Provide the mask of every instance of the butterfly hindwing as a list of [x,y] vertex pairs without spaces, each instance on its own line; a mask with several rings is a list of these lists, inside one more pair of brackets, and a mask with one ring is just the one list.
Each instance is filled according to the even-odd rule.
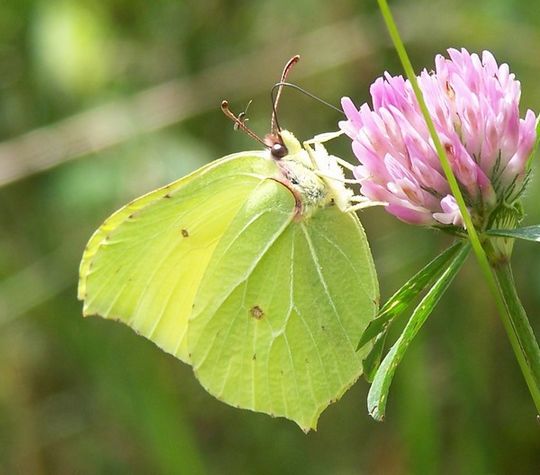
[[[378,288],[372,260],[363,230],[355,214],[341,212],[334,206],[321,209],[305,220],[286,218],[288,190],[274,182],[275,191],[259,202],[261,210],[268,210],[257,227],[251,225],[253,214],[239,212],[228,230],[242,230],[241,237],[228,246],[223,245],[229,240],[225,236],[216,252],[221,258],[212,261],[202,281],[188,329],[188,344],[194,371],[201,382],[210,393],[232,405],[295,420],[305,431],[315,427],[319,414],[343,393],[360,376],[362,355],[355,352],[357,340],[376,312],[378,297]],[[232,273],[228,269],[237,265],[242,268]],[[285,215],[276,211],[285,205]],[[243,240],[259,244],[247,246]],[[223,279],[228,273],[236,278]]]

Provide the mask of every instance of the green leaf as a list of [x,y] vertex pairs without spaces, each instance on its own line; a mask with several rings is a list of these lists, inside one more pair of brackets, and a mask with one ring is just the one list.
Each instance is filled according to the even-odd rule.
[[514,229],[493,229],[486,232],[486,234],[491,236],[506,237],[525,240],[532,241],[540,242],[540,225],[535,225],[531,226]]
[[461,267],[470,249],[470,245],[466,243],[459,244],[459,250],[443,273],[431,288],[416,308],[401,335],[386,356],[377,371],[368,395],[368,411],[375,420],[383,420],[389,390],[396,368],[401,361],[406,350],[415,336],[446,290]]
[[464,245],[461,241],[448,248],[423,268],[402,286],[384,305],[381,309],[376,319],[372,320],[360,338],[357,349],[359,350],[375,337],[386,331],[392,320],[410,306],[412,302],[426,287],[430,285],[438,279],[446,267],[447,263],[451,261]]

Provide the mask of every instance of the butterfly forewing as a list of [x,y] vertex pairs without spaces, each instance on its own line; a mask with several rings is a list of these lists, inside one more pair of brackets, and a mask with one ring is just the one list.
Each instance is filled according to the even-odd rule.
[[79,295],[84,301],[85,315],[97,314],[124,322],[168,352],[188,362],[185,340],[188,318],[191,312],[193,299],[205,270],[220,239],[239,209],[262,180],[276,173],[276,164],[263,154],[247,152],[222,159],[180,180],[136,200],[112,215],[96,232],[89,242],[81,264]]

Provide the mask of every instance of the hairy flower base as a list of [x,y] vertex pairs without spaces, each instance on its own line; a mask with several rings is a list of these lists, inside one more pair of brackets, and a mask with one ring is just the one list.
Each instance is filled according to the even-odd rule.
[[[530,109],[522,120],[519,115],[520,84],[505,64],[498,66],[492,54],[484,50],[481,57],[463,50],[449,49],[449,59],[439,55],[435,59],[435,72],[423,71],[418,78],[419,85],[469,209],[475,222],[481,227],[486,226],[494,210],[501,206],[512,207],[523,191],[528,173],[527,165],[536,137],[536,116]],[[340,127],[352,140],[352,148],[361,164],[355,170],[355,175],[361,182],[361,193],[372,200],[387,202],[386,210],[405,222],[423,225],[443,225],[463,226],[463,220],[442,169],[428,130],[409,81],[400,76],[394,77],[385,72],[384,77],[378,78],[370,88],[373,104],[372,109],[365,103],[358,109],[349,98],[343,98],[342,106],[348,120],[340,122]]]

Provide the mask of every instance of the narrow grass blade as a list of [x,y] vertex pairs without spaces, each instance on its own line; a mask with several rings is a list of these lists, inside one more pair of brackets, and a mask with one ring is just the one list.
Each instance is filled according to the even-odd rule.
[[377,371],[368,395],[368,411],[375,420],[383,420],[389,389],[396,369],[409,345],[450,284],[465,260],[470,250],[470,245],[460,245],[459,250],[445,270],[421,301],[414,311],[403,332],[384,359]]
[[486,234],[491,236],[506,237],[531,241],[540,242],[540,225],[534,225],[532,226],[525,227],[514,229],[493,229],[485,232]]
[[458,242],[447,249],[429,263],[402,286],[384,305],[379,312],[378,317],[371,321],[362,335],[358,344],[358,350],[378,335],[386,330],[393,319],[409,307],[414,299],[427,287],[437,280],[444,271],[447,265],[464,246],[465,242]]
[[375,376],[377,370],[380,365],[381,360],[387,335],[386,331],[378,334],[373,343],[373,345],[370,351],[362,363],[363,367],[363,371],[364,379],[370,383],[372,383]]

